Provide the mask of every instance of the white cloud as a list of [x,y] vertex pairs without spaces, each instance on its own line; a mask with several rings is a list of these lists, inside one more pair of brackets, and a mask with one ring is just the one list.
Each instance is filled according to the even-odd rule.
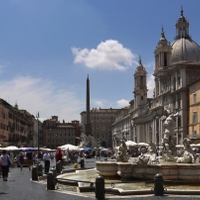
[[94,105],[100,108],[104,107],[104,103],[101,101],[96,101],[95,100]]
[[90,50],[86,48],[82,49],[73,47],[72,52],[75,56],[74,64],[75,63],[82,63],[86,65],[87,67],[95,69],[110,70],[115,70],[124,71],[137,62],[133,60],[137,57],[128,49],[123,47],[124,46],[117,41],[115,40],[108,40],[104,42],[102,42],[98,45],[96,49],[90,49]]
[[153,91],[155,87],[154,77],[155,76],[151,75],[147,77],[147,85],[148,93],[148,97],[151,98],[153,97]]
[[18,108],[26,110],[35,116],[39,110],[40,118],[50,119],[52,115],[57,115],[62,122],[63,118],[66,122],[70,122],[73,120],[80,120],[80,113],[85,107],[85,103],[77,99],[80,99],[75,95],[74,91],[68,91],[56,88],[54,83],[48,80],[45,80],[28,76],[26,77],[19,76],[12,80],[6,81],[0,81],[1,98],[5,100],[14,107],[15,102],[18,104]]
[[125,100],[126,99],[122,99],[116,102],[118,107],[121,108],[125,108],[123,107],[129,106],[129,101]]

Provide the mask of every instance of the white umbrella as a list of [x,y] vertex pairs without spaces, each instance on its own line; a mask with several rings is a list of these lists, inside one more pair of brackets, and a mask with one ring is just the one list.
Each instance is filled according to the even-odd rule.
[[129,140],[125,142],[126,144],[126,146],[136,146],[138,144],[136,142]]
[[109,149],[107,148],[103,148],[102,147],[101,152],[109,152]]
[[19,148],[15,146],[8,146],[2,149],[9,151],[18,150],[19,150]]
[[177,147],[175,148],[183,148],[184,146],[180,144],[175,146]]
[[140,142],[139,141],[138,146],[148,146],[149,144],[144,142]]
[[67,144],[57,147],[62,149],[60,150],[67,150],[71,151],[75,150],[79,150],[79,147],[71,144]]

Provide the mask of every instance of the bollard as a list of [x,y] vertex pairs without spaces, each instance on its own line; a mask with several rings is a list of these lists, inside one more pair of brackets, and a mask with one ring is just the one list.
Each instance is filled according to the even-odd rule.
[[56,171],[59,175],[61,173],[62,169],[62,162],[59,160],[56,164]]
[[32,168],[32,180],[34,181],[38,181],[38,173],[37,168],[38,167],[34,166]]
[[57,174],[57,172],[55,168],[51,168],[50,171],[51,172],[53,173],[53,177],[56,178]]
[[55,190],[55,180],[53,176],[53,173],[51,172],[50,171],[47,175],[47,189],[50,190]]
[[82,170],[85,166],[84,159],[82,158],[79,163]]
[[164,192],[163,182],[163,178],[162,174],[156,174],[154,178],[154,194],[157,196],[162,196]]
[[105,188],[104,181],[104,177],[100,176],[99,175],[96,179],[95,184],[95,190],[96,198],[99,199],[105,199]]
[[38,164],[37,166],[38,170],[38,176],[43,176],[43,168],[42,164]]

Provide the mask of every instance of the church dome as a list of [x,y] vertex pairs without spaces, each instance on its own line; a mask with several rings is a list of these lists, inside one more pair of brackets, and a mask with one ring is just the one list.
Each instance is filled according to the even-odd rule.
[[199,62],[200,60],[200,46],[194,41],[190,38],[180,38],[176,40],[171,44],[172,46],[172,63],[182,62],[186,61],[193,62]]
[[190,35],[189,34],[189,23],[186,19],[183,14],[183,10],[181,10],[181,15],[176,24],[176,35],[175,40],[171,43],[172,49],[172,65],[173,63],[182,62],[200,62],[200,47],[196,42],[192,40]]

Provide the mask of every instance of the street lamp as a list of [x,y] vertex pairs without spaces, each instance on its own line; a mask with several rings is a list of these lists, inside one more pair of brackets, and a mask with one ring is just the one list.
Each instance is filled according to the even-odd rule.
[[52,148],[51,145],[51,129],[48,130],[50,130],[49,135],[50,133],[50,148]]
[[36,116],[38,124],[38,155],[39,153],[39,111],[37,115],[36,113]]
[[158,113],[155,118],[156,120],[156,145],[159,146],[159,118]]
[[138,131],[136,129],[137,125],[136,124],[134,125],[135,129],[135,141],[137,144],[137,135],[136,131]]

